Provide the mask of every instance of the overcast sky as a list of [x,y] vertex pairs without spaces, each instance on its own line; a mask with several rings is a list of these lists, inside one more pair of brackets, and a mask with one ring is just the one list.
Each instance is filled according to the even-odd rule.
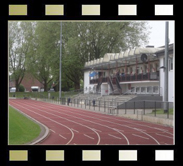
[[[148,45],[152,45],[156,47],[162,46],[165,45],[165,22],[167,21],[148,21],[148,25],[153,28],[149,29],[150,33],[151,32],[149,36],[149,41]],[[174,43],[174,33],[175,35],[174,28],[175,22],[173,21],[168,21],[169,23],[169,35],[170,43]]]

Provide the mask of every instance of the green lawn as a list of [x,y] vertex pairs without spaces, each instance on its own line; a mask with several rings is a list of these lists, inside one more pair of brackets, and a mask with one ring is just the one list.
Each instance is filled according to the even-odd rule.
[[[168,114],[163,112],[165,111],[162,109],[158,109],[160,110],[156,110],[156,114],[164,114]],[[169,114],[172,115],[173,115],[173,109],[169,109]],[[153,109],[151,114],[154,114],[155,110],[154,111]]]
[[[21,98],[25,97],[38,98],[48,98],[48,94],[49,92],[12,92],[14,93],[9,93],[9,97],[14,97]],[[78,92],[74,92],[70,91],[72,92],[62,92],[61,97],[62,95],[62,98],[68,97],[78,94]],[[51,98],[54,97],[55,101],[58,97],[59,99],[59,92],[50,92],[50,95]]]
[[35,138],[38,137],[41,131],[41,130],[40,126],[32,121],[28,118],[23,115],[11,107],[9,105],[9,145],[17,145],[24,144],[31,141]]

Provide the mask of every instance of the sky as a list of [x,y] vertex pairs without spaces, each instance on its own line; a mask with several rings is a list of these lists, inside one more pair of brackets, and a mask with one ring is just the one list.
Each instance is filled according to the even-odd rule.
[[[159,47],[165,45],[165,22],[167,21],[146,21],[148,22],[148,26],[152,27],[151,28],[150,30],[149,28],[150,33],[149,37],[149,41],[148,45],[152,45],[156,47]],[[174,29],[175,25],[175,21],[168,21],[169,23],[169,37],[170,43],[174,43],[175,33]]]

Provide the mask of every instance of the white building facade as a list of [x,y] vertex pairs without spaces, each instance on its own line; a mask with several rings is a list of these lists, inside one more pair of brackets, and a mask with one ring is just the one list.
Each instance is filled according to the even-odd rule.
[[[157,95],[164,96],[164,69],[160,67],[164,66],[164,55],[165,49],[164,47],[158,48],[152,48],[146,47],[148,48],[136,48],[119,53],[106,53],[103,58],[98,59],[86,62],[84,70],[84,93],[98,93],[102,95],[119,94],[139,94],[143,95],[144,94]],[[168,100],[173,103],[174,99],[174,57],[174,53],[173,44],[169,46],[169,78],[168,87],[169,91],[168,93],[169,97]]]

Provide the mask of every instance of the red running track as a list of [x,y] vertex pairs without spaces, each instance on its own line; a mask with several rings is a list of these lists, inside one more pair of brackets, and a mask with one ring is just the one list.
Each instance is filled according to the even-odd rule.
[[141,121],[133,120],[121,117],[109,115],[91,111],[60,105],[38,101],[33,100],[15,99],[10,99],[9,102],[10,105],[28,115],[45,125],[50,129],[50,135],[44,140],[37,144],[50,145],[100,145],[162,145],[173,145],[173,128]]

